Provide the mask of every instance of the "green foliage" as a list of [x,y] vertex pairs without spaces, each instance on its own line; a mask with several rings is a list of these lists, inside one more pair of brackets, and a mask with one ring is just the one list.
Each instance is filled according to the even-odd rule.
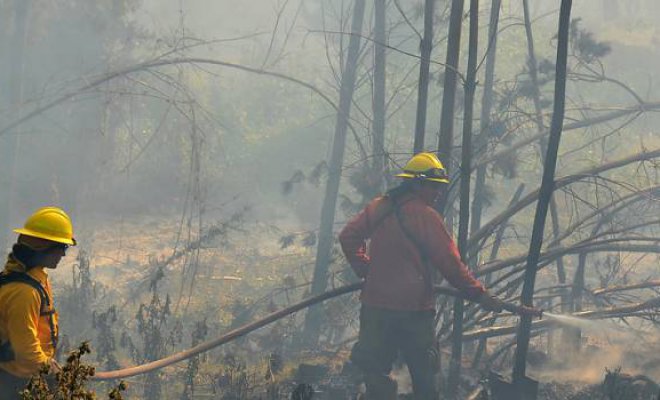
[[295,184],[305,181],[305,177],[302,171],[298,170],[296,171],[295,171],[291,178],[287,180],[282,183],[282,191],[284,195],[287,195],[291,193]]
[[314,231],[306,233],[303,238],[301,243],[303,247],[310,248],[316,245],[317,241],[317,235]]
[[299,184],[308,183],[315,186],[319,186],[321,182],[321,178],[327,174],[327,163],[323,161],[315,165],[313,169],[306,175],[302,170],[296,170],[290,178],[282,182],[282,192],[285,196],[291,194],[296,185]]
[[119,369],[119,364],[116,357],[116,344],[113,330],[118,320],[116,306],[112,305],[104,312],[98,313],[94,313],[92,317],[92,324],[98,333],[96,345],[97,347],[97,355],[96,360],[104,365],[106,369],[110,370]]
[[[95,372],[94,367],[84,364],[81,360],[84,355],[92,352],[87,342],[83,342],[78,349],[71,352],[67,358],[66,363],[54,376],[49,374],[49,367],[45,366],[38,375],[31,378],[27,386],[21,393],[21,400],[93,400],[97,398],[94,392],[86,388],[86,384]],[[125,391],[127,387],[124,382],[120,382],[108,395],[110,400],[123,400],[121,392]]]
[[93,308],[98,295],[105,288],[99,282],[92,279],[90,257],[88,253],[85,249],[81,248],[78,252],[77,257],[72,269],[72,274],[70,283],[57,288],[57,301],[58,307],[65,313],[61,313],[60,324],[66,330],[66,334],[71,337],[73,343],[83,339],[77,336],[79,332],[85,331],[90,325],[90,321],[93,321]]
[[[185,374],[184,392],[182,393],[181,400],[191,400],[194,398],[195,388],[195,378],[199,371],[200,365],[200,360],[201,356],[195,356],[188,361],[188,363]],[[208,327],[205,319],[201,321],[197,321],[191,335],[192,339],[191,343],[193,347],[202,342],[208,336]]]
[[[147,362],[156,360],[164,356],[166,351],[166,338],[164,330],[168,318],[171,314],[170,304],[171,302],[168,294],[164,302],[160,298],[155,284],[152,288],[152,297],[149,304],[141,304],[136,315],[137,331],[141,338],[142,344],[141,362]],[[144,398],[156,400],[162,398],[162,383],[159,371],[147,374],[147,380],[144,390]]]
[[251,377],[246,364],[233,354],[226,354],[223,360],[220,371],[216,378],[217,389],[222,393],[221,399],[247,400],[250,388],[250,381]]
[[492,170],[508,179],[512,179],[517,176],[518,160],[514,155],[509,157],[501,157],[494,161],[492,166]]
[[315,246],[317,242],[317,233],[314,231],[308,231],[310,232],[291,233],[281,236],[278,241],[281,250],[289,248],[295,245],[298,240],[298,244],[304,248],[311,248]]
[[295,234],[288,234],[283,236],[279,238],[280,247],[281,249],[285,249],[293,245],[295,240],[296,236]]
[[573,51],[580,59],[589,64],[596,62],[600,60],[611,52],[611,46],[607,43],[598,41],[594,37],[593,33],[586,30],[580,26],[581,18],[575,18],[571,20],[570,32],[570,44]]

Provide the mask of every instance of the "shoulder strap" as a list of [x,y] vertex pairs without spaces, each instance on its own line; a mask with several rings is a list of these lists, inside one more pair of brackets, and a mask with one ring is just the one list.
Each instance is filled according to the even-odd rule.
[[394,203],[394,210],[400,227],[407,238],[418,250],[422,263],[421,273],[425,282],[426,289],[431,293],[433,293],[433,287],[431,274],[428,267],[429,259],[428,255],[422,242],[418,240],[406,225],[403,219],[403,215],[401,211],[401,204]]
[[29,285],[35,289],[39,294],[41,302],[40,312],[40,316],[48,316],[49,324],[51,332],[51,338],[54,348],[56,348],[58,340],[53,315],[55,312],[51,307],[50,300],[44,288],[39,281],[35,279],[26,273],[18,272],[0,273],[0,287],[9,283],[17,282]]
[[42,304],[45,304],[50,309],[50,302],[44,288],[39,281],[33,278],[29,275],[25,273],[17,272],[10,272],[12,273],[0,274],[0,286],[2,286],[9,283],[18,282],[27,284],[33,287],[39,294]]
[[376,220],[372,225],[370,217],[367,211],[367,223],[369,227],[370,234],[373,234],[377,227],[379,227],[388,217],[397,212],[397,208],[411,200],[408,199],[401,203],[397,203],[394,199],[388,196],[383,197],[388,200],[391,205],[391,207],[387,210],[378,218]]

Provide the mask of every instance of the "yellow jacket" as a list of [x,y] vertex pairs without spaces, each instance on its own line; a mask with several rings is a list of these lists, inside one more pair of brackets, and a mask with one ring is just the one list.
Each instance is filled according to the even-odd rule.
[[[47,273],[43,267],[33,267],[26,273],[41,283],[45,290],[51,305],[51,310],[42,310],[41,299],[38,291],[28,284],[16,282],[11,282],[0,287],[0,342],[4,344],[8,339],[15,356],[15,360],[7,362],[0,362],[0,369],[18,377],[27,378],[39,372],[40,368],[54,356],[55,348],[52,338],[57,336],[57,315],[52,308],[53,302],[51,289]],[[10,256],[5,266],[5,272],[25,272],[25,266]],[[41,311],[53,311],[52,319],[55,332],[51,332],[50,315],[41,315]]]

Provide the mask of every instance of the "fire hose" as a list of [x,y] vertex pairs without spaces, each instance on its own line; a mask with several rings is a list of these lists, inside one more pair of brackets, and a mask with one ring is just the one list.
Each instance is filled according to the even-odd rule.
[[[164,358],[144,364],[112,371],[96,372],[91,380],[103,380],[122,379],[151,372],[191,358],[222,345],[287,316],[303,309],[332,298],[356,291],[362,288],[364,282],[359,282],[337,288],[306,299],[300,302],[267,315],[263,318],[230,331],[215,339],[204,342],[189,349],[176,353]],[[540,311],[509,303],[504,303],[503,309],[518,315],[528,313],[540,316]],[[435,293],[454,297],[465,298],[463,294],[456,289],[444,286],[434,285]]]

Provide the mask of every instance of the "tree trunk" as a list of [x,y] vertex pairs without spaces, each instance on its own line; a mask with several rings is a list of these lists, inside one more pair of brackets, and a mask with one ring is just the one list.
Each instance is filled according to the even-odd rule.
[[[470,189],[472,146],[472,127],[474,98],[476,86],[476,74],[477,68],[479,0],[470,0],[470,25],[468,63],[465,92],[464,118],[460,175],[460,208],[458,244],[462,259],[467,261],[469,219],[470,209]],[[450,395],[454,395],[457,391],[461,367],[462,353],[462,339],[464,308],[463,300],[457,298],[454,303],[453,336],[452,353],[448,381]]]
[[[10,51],[10,63],[8,84],[9,94],[7,101],[8,107],[15,115],[20,116],[20,106],[22,101],[23,89],[24,56],[25,50],[27,27],[27,20],[32,0],[14,0],[14,7],[15,11],[13,31],[11,36]],[[4,195],[0,204],[0,248],[3,252],[10,246],[10,224],[13,219],[12,205],[15,187],[15,176],[19,139],[19,130],[15,129],[0,139],[1,153],[0,151],[2,173],[5,177],[2,183],[4,187]]]
[[424,31],[423,38],[420,44],[421,55],[420,68],[418,87],[418,95],[416,117],[415,133],[413,151],[415,154],[424,150],[424,144],[427,106],[429,79],[430,57],[432,51],[433,37],[433,24],[435,0],[425,0],[424,17]]
[[373,153],[374,157],[373,164],[374,176],[378,178],[379,187],[383,186],[383,174],[386,161],[384,144],[385,130],[385,93],[386,79],[385,75],[386,59],[386,31],[385,27],[386,21],[386,0],[375,0],[374,7],[375,18],[374,27],[375,45],[373,87]]
[[[582,297],[585,281],[585,275],[586,261],[588,253],[586,252],[578,253],[578,263],[573,281],[573,284],[571,296],[571,312],[578,312],[582,311]],[[566,349],[574,355],[580,350],[581,344],[581,329],[577,328],[571,328],[566,330],[564,334],[567,339],[566,342],[568,348]]]
[[[489,258],[489,262],[493,262],[497,259],[505,231],[506,225],[502,223],[496,234]],[[487,347],[487,339],[480,340],[472,365],[475,369]],[[524,190],[525,185],[520,183],[509,204],[509,206],[518,202]],[[489,287],[492,280],[492,274],[487,274],[484,278],[487,287]],[[496,320],[492,319],[488,326],[492,326]]]
[[[535,111],[534,118],[539,134],[545,134],[545,129],[542,112],[540,91],[540,87],[538,81],[537,61],[535,56],[534,43],[528,0],[523,0],[523,8],[524,20],[528,50],[528,66],[530,78],[532,82],[533,92],[532,97]],[[550,200],[550,211],[553,235],[555,239],[560,235],[558,215],[556,204],[553,195]],[[558,283],[561,285],[566,283],[566,276],[563,258],[557,258],[557,275]],[[544,156],[547,150],[547,140],[545,136],[542,136],[539,142],[542,163],[546,157]],[[564,307],[567,304],[565,295],[561,300],[562,307],[562,311],[566,311]],[[550,336],[554,332],[549,332]]]
[[[338,194],[344,155],[346,135],[352,98],[354,91],[359,54],[361,33],[365,7],[365,0],[355,0],[351,32],[345,66],[342,74],[340,92],[339,110],[337,117],[332,151],[328,169],[328,177],[324,199],[322,207],[317,252],[311,292],[314,295],[324,292],[327,286],[327,275],[333,243],[333,228]],[[315,306],[309,310],[306,316],[303,337],[307,344],[313,345],[317,342],[321,328],[322,310],[321,306]]]
[[[530,78],[532,82],[533,92],[533,100],[535,111],[534,116],[538,131],[540,135],[544,135],[545,131],[541,105],[540,92],[540,88],[538,82],[538,77],[537,64],[534,47],[534,42],[529,9],[528,0],[523,0],[523,7],[526,35],[528,47],[528,65]],[[550,201],[550,211],[552,222],[553,234],[555,238],[560,234],[559,227],[558,214],[555,201],[553,196]],[[566,275],[563,261],[561,258],[557,260],[557,274],[559,283],[563,285],[566,281]],[[539,141],[539,145],[543,163],[545,158],[545,154],[547,150],[547,139],[543,136]]]
[[[476,145],[475,154],[481,154],[485,153],[490,133],[490,116],[493,100],[494,75],[496,56],[498,27],[501,4],[501,0],[493,0],[491,4],[490,19],[488,37],[488,41],[489,39],[485,69],[484,92],[483,92],[479,135],[476,140]],[[475,232],[480,228],[483,209],[483,204],[485,188],[485,180],[487,169],[486,165],[477,167],[474,190],[474,198],[472,207],[470,232]],[[479,262],[478,251],[475,250],[468,258],[473,261],[476,266]]]
[[[583,310],[582,301],[583,294],[585,287],[585,275],[586,263],[588,252],[585,251],[578,254],[578,263],[574,277],[569,300],[566,296],[562,296],[562,301],[566,301],[567,307],[562,307],[562,311],[579,312]],[[565,338],[564,343],[569,347],[567,348],[573,355],[578,353],[581,347],[581,329],[577,328],[564,329],[563,333]],[[617,202],[617,207],[611,211],[611,213],[601,218],[591,231],[590,237],[594,237],[600,230],[603,225],[607,221],[611,221],[611,215],[634,202],[626,202],[626,198],[619,198]]]
[[[459,59],[464,0],[453,0],[451,6],[446,59],[443,89],[443,96],[441,113],[440,130],[438,145],[438,151],[439,157],[444,164],[448,171],[451,171],[453,162],[452,156],[455,101]],[[446,209],[449,197],[448,193],[444,193],[438,206],[439,210],[442,212]]]
[[[570,16],[572,0],[562,0],[559,19],[555,86],[553,115],[541,187],[534,222],[525,272],[525,276],[521,299],[521,303],[526,306],[532,306],[537,266],[542,246],[545,223],[551,197],[554,190],[554,178],[556,167],[558,150],[561,137],[565,108],[566,70],[567,64],[567,52],[569,36]],[[519,385],[525,376],[527,351],[528,353],[532,316],[522,316],[518,327],[517,342],[513,372],[513,382]]]

